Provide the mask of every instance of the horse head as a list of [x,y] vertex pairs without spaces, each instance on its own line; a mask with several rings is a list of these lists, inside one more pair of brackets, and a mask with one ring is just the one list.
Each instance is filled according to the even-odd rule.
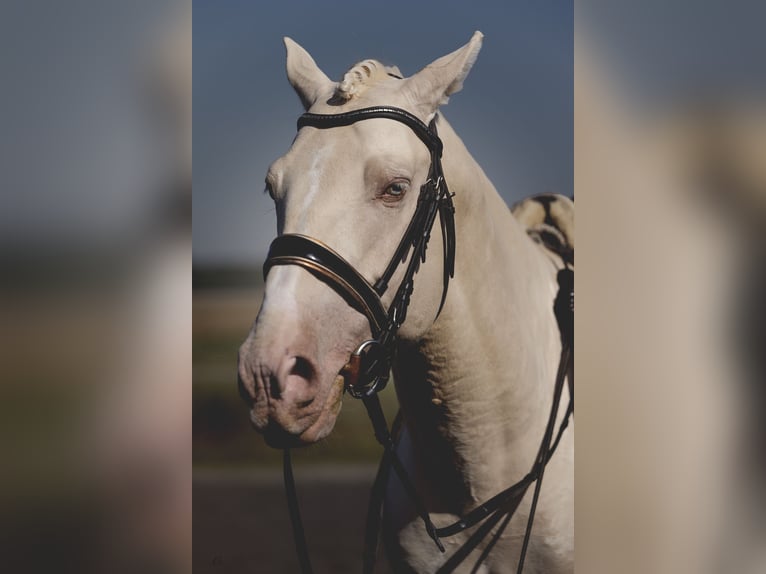
[[[266,177],[266,188],[275,203],[278,235],[293,234],[307,236],[331,248],[371,284],[381,277],[415,213],[421,188],[428,180],[432,154],[414,131],[402,123],[381,117],[324,130],[310,125],[301,128],[287,153],[272,163]],[[266,279],[264,300],[254,325],[239,352],[239,385],[244,398],[251,404],[251,421],[273,447],[284,447],[313,443],[330,434],[341,407],[344,386],[343,367],[358,344],[371,336],[371,324],[345,296],[302,266],[286,265],[271,268]],[[369,59],[354,65],[338,83],[330,80],[301,46],[286,37],[287,76],[307,112],[314,114],[335,114],[382,105],[401,108],[427,124],[450,95],[459,90],[481,47],[482,35],[477,31],[467,45],[437,60],[409,78],[401,78],[398,70]],[[441,302],[443,273],[441,233],[437,224],[430,246],[428,263],[420,270],[401,336],[412,340],[420,338],[435,320]],[[390,280],[397,286],[405,271],[401,265]],[[390,305],[395,288],[383,295],[383,305]]]

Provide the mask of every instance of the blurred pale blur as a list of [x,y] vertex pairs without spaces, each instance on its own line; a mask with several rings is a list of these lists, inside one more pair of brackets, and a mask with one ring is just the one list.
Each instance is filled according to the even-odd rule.
[[613,572],[693,573],[766,571],[766,493],[764,489],[763,361],[764,321],[764,226],[766,218],[766,86],[761,59],[766,50],[761,24],[766,13],[754,3],[648,3],[622,7],[604,3],[578,4],[575,45],[575,185],[578,202],[578,270],[577,339],[578,385],[576,495],[577,570],[590,573]]
[[3,371],[0,389],[0,420],[3,427],[0,500],[2,571],[189,572],[191,548],[191,73],[191,2],[165,0],[129,2],[4,2],[0,17],[0,66],[2,70],[0,150],[0,259],[4,275],[0,289],[0,353]]

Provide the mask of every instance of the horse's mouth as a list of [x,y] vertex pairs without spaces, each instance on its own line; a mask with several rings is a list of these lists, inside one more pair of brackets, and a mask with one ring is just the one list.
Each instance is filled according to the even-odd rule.
[[270,447],[279,449],[290,448],[297,448],[311,445],[324,439],[333,429],[342,405],[342,400],[344,385],[344,377],[339,374],[335,378],[324,406],[313,421],[303,430],[296,432],[292,432],[279,423],[272,419],[260,430],[264,436],[265,441]]
[[267,445],[275,449],[296,448],[305,446],[309,443],[304,442],[300,439],[300,435],[296,435],[289,432],[279,425],[271,421],[262,432]]

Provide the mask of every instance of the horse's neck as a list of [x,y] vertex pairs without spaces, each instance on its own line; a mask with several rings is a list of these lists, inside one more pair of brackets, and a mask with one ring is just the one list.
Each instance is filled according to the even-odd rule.
[[449,126],[442,122],[439,127],[445,144],[444,161],[446,181],[455,194],[457,245],[456,271],[443,312],[422,341],[401,344],[397,374],[397,389],[417,458],[424,462],[425,479],[432,483],[434,496],[448,506],[469,505],[509,485],[529,470],[545,426],[556,364],[559,342],[551,306],[555,293],[555,272],[526,235],[492,185]]

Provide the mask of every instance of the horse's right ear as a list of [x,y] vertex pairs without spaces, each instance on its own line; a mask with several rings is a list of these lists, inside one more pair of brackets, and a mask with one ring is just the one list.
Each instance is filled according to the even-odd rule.
[[459,91],[462,87],[463,81],[468,74],[476,59],[481,48],[483,36],[482,32],[476,31],[468,43],[459,49],[433,62],[422,70],[406,80],[404,85],[410,100],[429,121],[439,106],[446,103],[450,95]]
[[333,83],[320,69],[307,51],[289,37],[283,38],[287,53],[286,62],[286,68],[288,79],[298,95],[305,109],[308,110],[322,94],[332,90]]

